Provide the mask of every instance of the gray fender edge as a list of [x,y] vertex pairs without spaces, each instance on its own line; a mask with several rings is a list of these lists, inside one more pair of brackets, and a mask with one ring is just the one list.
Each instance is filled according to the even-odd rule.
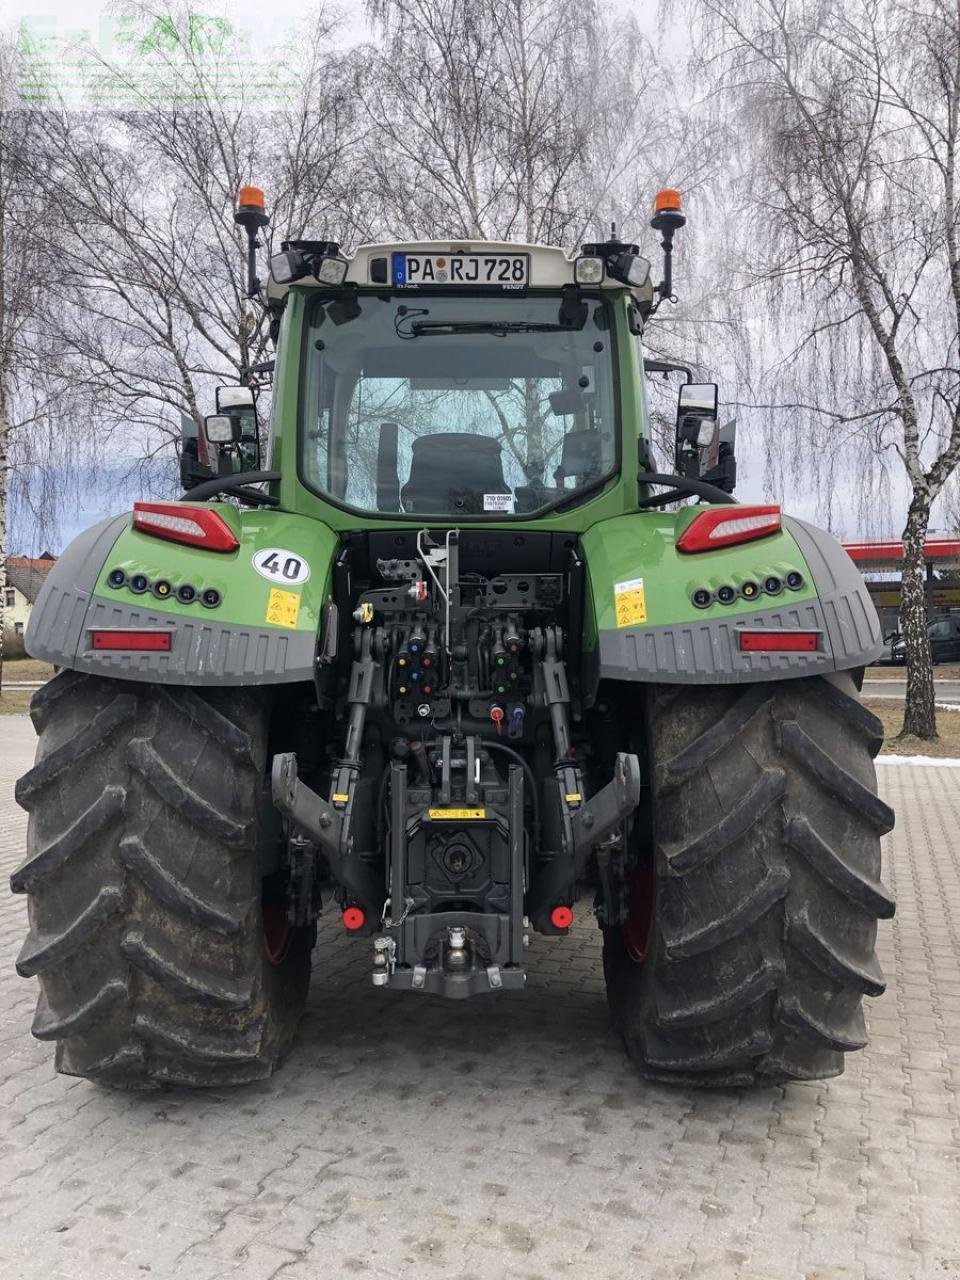
[[[29,655],[64,668],[117,679],[176,685],[221,686],[302,682],[313,680],[317,637],[311,632],[299,632],[219,623],[205,611],[194,618],[164,613],[146,603],[134,606],[121,602],[106,601],[92,595],[101,570],[130,517],[126,514],[107,519],[85,531],[71,543],[50,572],[33,609],[24,641]],[[94,651],[87,642],[86,633],[95,628],[167,627],[175,630],[175,641],[170,653]]]
[[[867,666],[884,651],[879,620],[862,575],[833,536],[792,516],[782,522],[796,540],[819,596],[793,605],[787,592],[774,607],[752,614],[665,626],[600,631],[594,667],[595,679],[667,683],[714,684],[756,682],[820,675]],[[821,630],[828,642],[823,651],[813,653],[740,653],[736,631],[743,627]]]

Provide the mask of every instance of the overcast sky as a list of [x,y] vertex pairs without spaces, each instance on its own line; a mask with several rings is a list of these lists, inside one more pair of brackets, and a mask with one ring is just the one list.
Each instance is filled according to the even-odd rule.
[[[4,0],[2,26],[8,30],[23,21],[36,33],[68,40],[86,37],[108,55],[117,48],[111,44],[116,25],[111,5],[92,0],[59,0],[38,3],[34,0]],[[298,0],[230,0],[229,4],[199,0],[196,6],[200,13],[225,16],[235,28],[248,33],[252,48],[266,50],[284,39],[294,24],[313,6]],[[658,0],[600,0],[610,11],[634,14],[652,38],[662,45],[664,33],[658,33]],[[341,27],[345,44],[362,42],[370,33],[366,23],[364,0],[334,0],[325,7],[339,9],[345,20]],[[763,500],[766,496],[760,458],[740,449],[738,496],[743,500]],[[93,500],[87,510],[65,520],[60,545],[96,518],[126,504],[116,493]],[[810,493],[786,493],[785,503],[793,513],[816,520],[817,495]],[[682,54],[685,28],[681,26],[665,39],[669,50],[677,54]],[[894,506],[906,505],[906,487],[897,475]],[[850,526],[837,531],[848,537],[867,532],[856,527],[856,513],[849,513]],[[936,510],[932,523],[935,527],[944,517]],[[720,398],[722,406],[725,388],[721,387]]]

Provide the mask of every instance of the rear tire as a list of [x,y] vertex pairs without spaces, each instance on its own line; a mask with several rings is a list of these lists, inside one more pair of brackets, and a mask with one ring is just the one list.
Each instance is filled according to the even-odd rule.
[[866,1044],[861,997],[883,993],[884,981],[874,949],[878,918],[892,917],[895,903],[880,881],[880,835],[893,828],[893,812],[878,798],[873,760],[882,742],[882,723],[862,706],[852,672],[833,676],[745,686],[651,686],[646,703],[652,792],[654,857],[647,881],[655,898],[647,956],[637,961],[636,929],[627,923],[604,930],[604,964],[610,1007],[629,1054],[644,1077],[658,1081],[717,1087],[827,1078],[843,1071],[843,1055]]
[[147,1088],[166,1083],[206,1087],[245,1083],[269,1075],[291,1045],[306,998],[310,973],[311,930],[296,930],[275,964],[265,952],[258,842],[270,706],[261,691],[167,688],[64,672],[53,679],[32,699],[31,715],[39,736],[36,765],[17,783],[17,800],[29,813],[27,859],[11,878],[12,890],[29,894],[30,933],[16,963],[19,974],[41,981],[33,1035],[56,1043],[56,1070],[122,1088]]

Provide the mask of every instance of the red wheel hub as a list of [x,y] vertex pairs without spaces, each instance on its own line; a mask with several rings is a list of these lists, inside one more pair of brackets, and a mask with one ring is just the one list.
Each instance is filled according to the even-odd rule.
[[284,904],[273,904],[264,904],[262,911],[264,948],[267,959],[271,965],[281,965],[289,949],[292,931]]
[[622,929],[624,946],[631,959],[638,963],[644,961],[649,951],[653,933],[654,895],[655,880],[653,863],[651,859],[632,872],[627,884],[627,916]]

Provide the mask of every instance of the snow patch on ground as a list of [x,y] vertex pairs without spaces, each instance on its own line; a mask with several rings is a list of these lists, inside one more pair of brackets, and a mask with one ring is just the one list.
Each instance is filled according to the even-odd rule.
[[960,758],[942,758],[922,756],[907,756],[891,754],[880,754],[876,758],[874,763],[888,765],[901,765],[941,767],[960,767]]

